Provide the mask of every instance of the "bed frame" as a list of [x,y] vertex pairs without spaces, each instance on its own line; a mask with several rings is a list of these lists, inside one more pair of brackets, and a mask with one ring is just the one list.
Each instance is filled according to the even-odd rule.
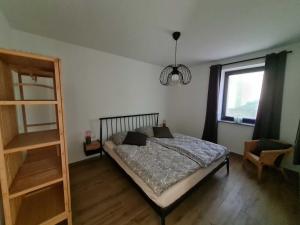
[[[99,118],[100,122],[100,140],[101,146],[103,146],[104,141],[106,140],[113,134],[120,132],[133,130],[139,127],[148,126],[158,126],[159,113],[150,113],[146,114],[142,114],[119,116],[105,117]],[[120,169],[137,189],[154,210],[157,212],[160,217],[161,225],[165,225],[165,217],[169,214],[186,198],[203,182],[213,175],[224,166],[226,165],[227,171],[227,175],[229,175],[229,155],[227,155],[223,162],[222,162],[213,170],[205,177],[201,180],[193,187],[173,203],[167,207],[163,208],[159,206],[148,197],[144,192],[134,181],[119,165],[113,158],[111,158],[109,154],[106,154]],[[102,147],[101,148],[101,152],[106,150]]]

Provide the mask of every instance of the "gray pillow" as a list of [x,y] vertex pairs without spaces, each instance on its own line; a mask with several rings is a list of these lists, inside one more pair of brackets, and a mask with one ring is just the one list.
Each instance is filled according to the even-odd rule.
[[174,138],[170,131],[168,127],[153,127],[153,132],[155,137],[158,138]]
[[146,135],[148,137],[153,137],[154,135],[153,131],[153,127],[149,126],[145,126],[147,127],[142,127],[135,129],[135,131]]
[[125,139],[127,134],[127,130],[126,132],[124,131],[125,132],[120,132],[113,134],[110,138],[110,139],[113,143],[117,145],[121,145]]

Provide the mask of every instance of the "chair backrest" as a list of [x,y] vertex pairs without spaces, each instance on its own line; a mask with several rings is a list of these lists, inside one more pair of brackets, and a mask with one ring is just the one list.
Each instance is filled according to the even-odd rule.
[[277,150],[270,150],[262,151],[259,159],[263,164],[273,166],[276,160],[280,155],[284,155],[292,152],[293,150],[293,148],[291,147],[287,149]]

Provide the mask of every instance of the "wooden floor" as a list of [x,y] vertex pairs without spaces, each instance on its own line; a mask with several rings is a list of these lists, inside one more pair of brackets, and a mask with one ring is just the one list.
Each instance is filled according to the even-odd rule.
[[[222,168],[219,172],[205,182],[177,208],[166,218],[166,225],[250,225],[300,225],[300,204],[298,190],[298,182],[296,176],[290,175],[287,182],[276,172],[269,170],[263,175],[263,181],[259,183],[256,179],[255,168],[248,164],[243,169],[241,156],[231,155],[231,168],[230,175],[226,177],[226,169]],[[70,167],[72,201],[73,221],[74,225],[159,225],[159,218],[153,210],[134,187],[110,160],[111,159],[105,157],[82,162]]]

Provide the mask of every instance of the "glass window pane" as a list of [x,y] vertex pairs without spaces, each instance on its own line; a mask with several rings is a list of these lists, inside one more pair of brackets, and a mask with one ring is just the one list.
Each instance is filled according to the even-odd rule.
[[227,97],[226,110],[225,115],[231,117],[237,118],[241,118],[256,119],[257,110],[261,91],[262,84],[264,71],[254,72],[246,73],[231,75],[228,78],[228,84]]

